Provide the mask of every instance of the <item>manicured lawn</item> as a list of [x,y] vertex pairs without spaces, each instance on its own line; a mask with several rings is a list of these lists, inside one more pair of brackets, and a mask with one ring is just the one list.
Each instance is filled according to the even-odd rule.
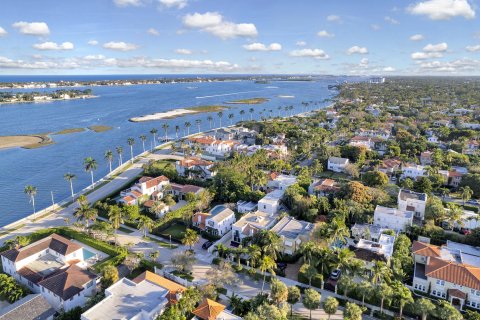
[[186,229],[187,228],[183,225],[178,224],[174,224],[169,227],[161,232],[162,235],[168,238],[169,234],[174,239],[180,240],[183,239]]
[[131,230],[123,227],[120,227],[118,230],[124,233],[131,234],[129,233],[135,232]]

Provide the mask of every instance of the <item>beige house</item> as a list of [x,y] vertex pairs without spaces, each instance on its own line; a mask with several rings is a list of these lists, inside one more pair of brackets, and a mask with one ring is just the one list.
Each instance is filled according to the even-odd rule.
[[288,216],[282,218],[271,230],[281,237],[282,245],[281,252],[292,255],[299,249],[301,244],[309,240],[310,239],[310,235],[313,229],[313,224],[303,221],[294,219],[296,218]]

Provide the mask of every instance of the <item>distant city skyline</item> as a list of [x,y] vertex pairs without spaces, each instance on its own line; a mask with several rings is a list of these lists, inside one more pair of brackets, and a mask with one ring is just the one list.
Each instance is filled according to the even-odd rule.
[[480,28],[477,13],[480,1],[476,0],[370,0],[366,1],[350,0],[307,0],[303,1],[265,0],[220,1],[216,0],[85,0],[76,2],[66,1],[23,1],[3,0],[0,18],[0,74],[86,74],[243,73],[382,75],[480,75]]

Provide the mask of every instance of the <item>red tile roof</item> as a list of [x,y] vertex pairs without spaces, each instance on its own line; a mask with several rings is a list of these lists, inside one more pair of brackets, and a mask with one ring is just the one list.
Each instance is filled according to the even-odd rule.
[[414,241],[412,245],[412,252],[413,254],[417,254],[422,256],[435,257],[440,257],[440,247],[433,245],[417,241]]
[[141,274],[132,280],[136,283],[139,283],[145,280],[151,282],[160,286],[168,290],[169,290],[168,299],[171,304],[178,302],[177,298],[177,294],[182,294],[186,289],[185,287],[161,276],[149,271],[145,271],[145,272]]
[[209,299],[205,299],[196,309],[192,311],[192,313],[202,320],[216,320],[218,315],[222,313],[225,308],[225,306],[221,304]]
[[426,266],[425,270],[425,274],[430,277],[443,280],[473,289],[480,290],[480,267],[476,267],[460,263],[450,261],[446,261],[435,257],[431,257],[429,262]]

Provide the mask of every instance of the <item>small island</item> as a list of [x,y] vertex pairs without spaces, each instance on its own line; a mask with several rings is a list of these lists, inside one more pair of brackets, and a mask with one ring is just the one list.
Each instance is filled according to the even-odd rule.
[[99,133],[111,130],[113,129],[113,127],[104,125],[91,125],[93,126],[89,126],[88,129],[97,133]]
[[52,139],[46,135],[42,135],[22,135],[4,136],[0,137],[0,149],[12,148],[15,147],[21,147],[27,149],[32,149],[49,145],[53,143]]
[[236,100],[228,102],[225,103],[229,104],[261,104],[266,102],[270,100],[266,98],[260,98],[256,97],[258,98],[253,98]]
[[85,131],[85,128],[71,128],[69,129],[65,129],[54,133],[52,134],[59,135],[68,134],[72,133],[76,133]]
[[226,106],[216,105],[208,105],[206,106],[198,106],[185,108],[181,108],[168,111],[164,112],[156,113],[153,114],[130,118],[129,121],[133,122],[137,122],[152,121],[166,119],[172,119],[183,116],[189,114],[203,113],[210,112],[218,112],[230,108]]
[[0,92],[0,104],[32,103],[37,102],[46,102],[62,100],[83,99],[95,98],[96,96],[92,95],[92,89],[78,90],[71,90],[58,90],[51,92]]

